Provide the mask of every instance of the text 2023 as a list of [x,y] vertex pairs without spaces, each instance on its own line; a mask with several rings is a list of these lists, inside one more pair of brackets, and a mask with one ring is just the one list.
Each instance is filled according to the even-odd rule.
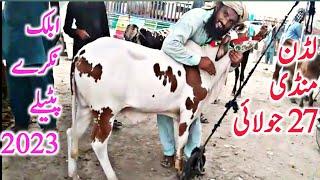
[[24,156],[30,155],[31,156],[51,156],[56,155],[59,151],[60,147],[59,142],[59,137],[57,132],[53,131],[49,131],[45,133],[39,131],[35,131],[30,133],[26,131],[20,131],[16,134],[11,131],[3,131],[1,134],[2,147],[0,153],[3,156],[11,156],[15,155]]

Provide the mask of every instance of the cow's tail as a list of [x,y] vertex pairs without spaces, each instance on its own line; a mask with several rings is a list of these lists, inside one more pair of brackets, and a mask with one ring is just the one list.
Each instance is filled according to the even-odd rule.
[[75,65],[78,59],[76,56],[73,61],[72,60],[70,75],[70,86],[72,98],[72,122],[74,125],[76,118],[76,95],[77,97],[76,90],[75,73]]
[[75,64],[78,58],[76,57],[75,57],[72,62],[70,72],[70,83],[71,93],[73,96],[74,92],[74,81],[73,83],[74,79],[75,68]]
[[[78,155],[77,141],[73,141],[76,136],[76,130],[77,124],[76,120],[77,108],[77,92],[75,78],[75,64],[78,58],[76,57],[73,61],[71,65],[70,78],[70,83],[72,102],[71,104],[72,108],[72,122],[71,129],[70,127],[67,131],[68,141],[68,160],[71,162],[75,161],[73,160],[76,159],[77,159]],[[70,162],[68,166],[68,168],[70,172],[69,173],[74,171],[74,168]]]

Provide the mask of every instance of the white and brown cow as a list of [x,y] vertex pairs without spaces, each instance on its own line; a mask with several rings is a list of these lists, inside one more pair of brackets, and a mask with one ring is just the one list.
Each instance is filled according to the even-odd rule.
[[[198,115],[211,93],[220,83],[224,83],[231,64],[228,51],[220,60],[213,62],[215,66],[216,71],[215,75],[211,76],[205,71],[199,70],[197,66],[186,66],[175,61],[168,56],[161,50],[152,49],[129,42],[111,38],[105,37],[97,40],[83,47],[75,57],[71,71],[72,101],[72,127],[67,130],[68,144],[68,173],[70,177],[77,177],[76,169],[76,160],[78,156],[78,141],[92,121],[94,122],[92,133],[92,146],[108,179],[116,179],[116,175],[111,165],[108,157],[107,148],[108,140],[111,134],[113,122],[117,114],[121,111],[131,109],[137,110],[141,112],[148,112],[168,115],[176,119],[174,125],[177,149],[175,166],[180,173],[182,169],[182,150],[186,143],[188,138],[190,125]],[[203,56],[207,56],[211,59],[215,59],[218,47],[213,47],[209,45],[201,47],[197,45],[193,42],[189,41],[186,46],[189,51]]]
[[[313,80],[317,81],[320,77],[320,54],[318,54],[315,58],[314,60],[310,61],[303,61],[300,66],[300,70],[302,75],[309,80]],[[311,91],[309,95],[305,99],[309,101],[309,106],[313,106],[314,101],[313,96],[314,91]],[[304,98],[301,98],[300,101],[300,107],[303,107],[304,105]]]

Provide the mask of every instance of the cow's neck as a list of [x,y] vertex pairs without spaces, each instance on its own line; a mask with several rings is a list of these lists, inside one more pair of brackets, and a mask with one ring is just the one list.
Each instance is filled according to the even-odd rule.
[[[219,62],[214,62],[215,65],[216,73],[215,75],[211,75],[207,72],[203,70],[200,70],[200,74],[202,81],[203,87],[211,91],[212,89],[215,85],[217,81],[219,81],[224,74],[224,73],[228,68],[230,65],[230,60],[228,57],[228,52],[227,54],[222,57],[222,58],[217,61]],[[213,61],[214,61],[218,50],[218,47],[212,47],[208,45],[203,47],[203,55],[207,56],[208,57]]]

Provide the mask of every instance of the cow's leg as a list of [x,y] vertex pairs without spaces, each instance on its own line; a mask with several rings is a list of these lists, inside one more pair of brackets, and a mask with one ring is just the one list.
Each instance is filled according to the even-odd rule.
[[273,74],[273,81],[274,79],[277,83],[278,82],[280,70],[281,70],[281,66],[277,63],[276,62],[275,70]]
[[180,118],[178,130],[177,144],[176,148],[176,152],[175,167],[177,170],[179,174],[181,174],[183,169],[182,165],[183,161],[183,149],[187,142],[189,134],[189,128],[191,124],[192,121],[190,117],[190,111],[187,111],[180,113]]
[[299,107],[303,108],[304,104],[304,101],[305,97],[301,97],[300,100],[300,102]]
[[313,95],[313,90],[308,97],[309,97],[309,106],[312,107],[314,102]]
[[235,82],[232,92],[233,97],[236,93],[237,87],[237,82],[239,78],[239,67],[238,67],[236,68],[235,69]]
[[[289,66],[284,68],[284,70],[290,71],[289,72],[289,77],[287,82],[288,86],[288,90],[291,90],[292,88],[293,83],[293,79],[295,67],[295,63]],[[295,98],[290,98],[290,102],[296,104],[297,104],[297,102]]]
[[74,120],[72,124],[72,127],[67,130],[68,151],[68,173],[69,177],[77,178],[77,166],[76,161],[78,157],[78,142],[80,137],[82,136],[89,125],[91,120],[91,112],[89,108],[87,107],[81,106],[80,103],[77,106],[76,118]]
[[112,116],[111,115],[107,115],[108,119],[103,119],[104,122],[105,120],[108,126],[107,128],[102,128],[101,124],[101,128],[99,132],[98,131],[92,143],[91,144],[94,151],[108,179],[109,180],[116,180],[117,178],[115,173],[111,165],[108,155],[108,146],[107,148],[109,137],[111,136],[113,123],[115,119],[115,118],[119,111],[115,111],[115,110],[111,108]]

